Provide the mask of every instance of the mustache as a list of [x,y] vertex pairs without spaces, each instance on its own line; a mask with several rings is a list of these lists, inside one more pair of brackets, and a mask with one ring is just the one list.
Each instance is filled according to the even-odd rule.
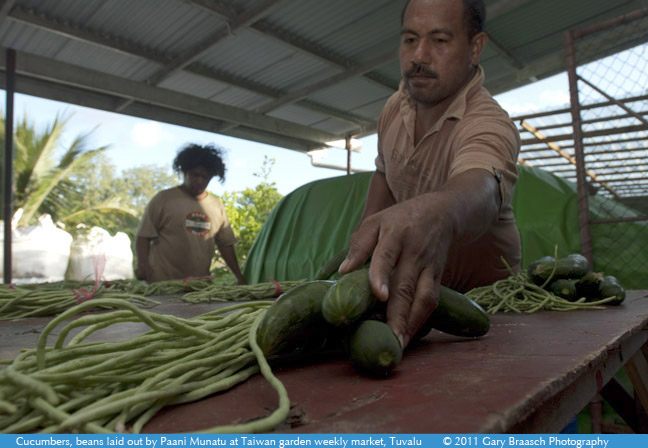
[[440,78],[439,77],[438,73],[430,69],[423,65],[414,63],[412,62],[411,67],[406,71],[405,75],[406,77],[419,76],[424,76],[436,79]]

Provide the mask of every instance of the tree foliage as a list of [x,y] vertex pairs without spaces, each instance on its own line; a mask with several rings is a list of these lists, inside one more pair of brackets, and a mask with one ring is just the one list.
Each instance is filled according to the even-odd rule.
[[[276,160],[266,156],[260,170],[253,175],[261,180],[254,188],[250,187],[241,191],[225,192],[221,198],[231,225],[238,240],[235,249],[238,258],[243,266],[249,250],[270,213],[282,198],[276,187],[275,183],[269,180],[272,168]],[[223,268],[224,262],[219,256],[212,270],[216,275]]]

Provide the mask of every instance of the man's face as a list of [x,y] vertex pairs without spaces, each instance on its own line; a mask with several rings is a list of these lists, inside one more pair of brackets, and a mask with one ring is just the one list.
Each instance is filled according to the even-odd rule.
[[459,0],[412,0],[404,14],[399,55],[402,75],[407,89],[413,99],[418,103],[425,106],[433,106],[457,93],[468,81],[472,71],[472,66],[479,63],[479,53],[475,54],[471,40],[469,40],[463,18],[463,2]]
[[197,166],[184,172],[184,180],[183,184],[187,192],[196,197],[204,193],[212,177],[213,177],[205,167],[201,166]]

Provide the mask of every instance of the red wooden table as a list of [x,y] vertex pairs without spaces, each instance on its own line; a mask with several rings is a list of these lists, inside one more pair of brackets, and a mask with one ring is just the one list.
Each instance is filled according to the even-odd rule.
[[[343,359],[323,359],[274,371],[287,389],[291,402],[291,414],[286,424],[276,428],[276,432],[321,433],[552,433],[560,431],[624,365],[644,409],[648,409],[648,291],[631,291],[622,306],[598,310],[521,314],[498,314],[492,317],[490,333],[480,339],[464,339],[433,331],[418,345],[407,350],[395,374],[387,379],[372,379],[361,376]],[[277,394],[260,374],[229,391],[200,401],[163,410],[145,428],[145,432],[158,433],[193,432],[218,425],[240,423],[267,415],[278,406]],[[11,358],[22,348],[33,346],[47,319],[39,318],[0,323],[0,358]],[[165,302],[155,310],[186,317],[203,313],[215,306]],[[140,333],[144,327],[129,324],[101,335],[102,339]]]

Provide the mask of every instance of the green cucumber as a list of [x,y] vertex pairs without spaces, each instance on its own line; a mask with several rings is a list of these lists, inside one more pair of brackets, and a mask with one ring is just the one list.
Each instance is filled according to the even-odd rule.
[[344,275],[338,279],[332,287],[327,292],[323,300],[322,307],[322,313],[325,320],[330,324],[336,326],[347,326],[358,320],[367,314],[373,307],[378,300],[373,295],[370,287],[368,269],[360,269]]
[[603,273],[590,271],[575,283],[577,294],[579,298],[584,297],[590,301],[598,300],[600,298],[599,294],[599,290],[600,284],[603,278]]
[[389,326],[384,322],[373,320],[365,320],[360,323],[351,336],[349,347],[349,352],[350,358],[356,367],[360,370],[372,376],[377,376],[382,377],[389,376],[402,359],[403,351],[400,343]]
[[576,280],[570,279],[556,279],[549,284],[547,289],[556,296],[572,302],[578,300],[579,296],[577,292]]
[[327,325],[322,316],[322,304],[324,297],[334,283],[330,281],[311,281],[296,286],[280,296],[266,311],[259,325],[257,332],[257,342],[267,358],[301,351],[306,349],[306,347],[316,345],[325,334]]
[[552,280],[564,278],[577,280],[583,277],[590,269],[588,260],[583,256],[579,254],[572,254],[559,259],[554,262],[549,262],[537,264],[533,270],[528,274],[531,281],[538,285],[543,285],[548,281],[550,276]]
[[479,337],[484,335],[489,331],[490,325],[490,320],[488,315],[481,306],[463,294],[441,285],[440,288],[440,299],[437,307],[416,336],[422,337],[432,328],[452,335],[466,337]]
[[614,276],[608,275],[603,277],[599,286],[599,296],[603,299],[611,297],[615,297],[615,300],[607,303],[610,305],[620,305],[624,301],[625,297],[625,290]]
[[317,273],[316,272],[315,280],[327,280],[338,271],[340,264],[345,260],[348,253],[348,247],[335,254],[321,266]]
[[555,258],[552,256],[544,256],[530,263],[527,269],[528,276],[530,277],[532,276],[535,269],[536,269],[538,265],[550,263],[553,265],[554,261],[555,263]]

